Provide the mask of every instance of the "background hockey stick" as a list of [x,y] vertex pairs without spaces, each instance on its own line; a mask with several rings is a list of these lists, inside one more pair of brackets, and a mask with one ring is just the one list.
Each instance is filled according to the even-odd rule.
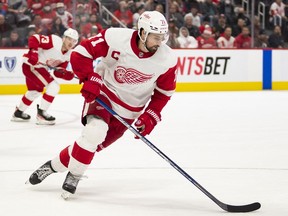
[[258,202],[253,203],[245,205],[236,205],[238,206],[226,204],[220,201],[209,192],[195,180],[180,167],[154,145],[146,138],[139,133],[134,127],[129,124],[120,116],[113,110],[102,101],[96,97],[96,101],[102,106],[111,114],[117,119],[133,133],[153,150],[166,161],[174,168],[193,184],[207,196],[221,208],[226,211],[229,212],[249,212],[254,211],[260,208],[261,204]]

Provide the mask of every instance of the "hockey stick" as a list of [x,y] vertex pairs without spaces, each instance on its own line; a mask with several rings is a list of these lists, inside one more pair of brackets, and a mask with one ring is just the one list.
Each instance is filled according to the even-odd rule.
[[56,70],[61,69],[61,67],[57,67],[49,66],[47,64],[40,62],[37,63],[43,66],[50,68],[48,69]]
[[174,168],[193,184],[207,196],[221,208],[226,211],[229,212],[249,212],[254,211],[260,208],[261,204],[258,202],[253,203],[245,205],[238,205],[238,206],[226,204],[220,201],[209,192],[195,180],[180,167],[154,145],[146,138],[139,133],[134,127],[129,124],[120,116],[113,110],[102,101],[98,98],[96,98],[96,101],[102,106],[111,114],[117,119],[133,133],[138,137],[154,151],[166,161]]

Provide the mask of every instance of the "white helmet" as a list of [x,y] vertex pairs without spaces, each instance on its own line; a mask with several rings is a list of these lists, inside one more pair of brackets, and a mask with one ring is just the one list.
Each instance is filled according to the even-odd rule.
[[[166,43],[168,39],[168,25],[166,19],[163,15],[163,14],[157,11],[144,11],[140,16],[138,20],[138,34],[140,38],[143,42],[145,42],[149,33],[164,34],[165,37],[164,38],[163,42]],[[145,38],[143,41],[140,35],[141,30],[142,28],[145,32]]]
[[64,32],[63,36],[69,37],[77,41],[78,41],[79,36],[77,31],[71,28],[69,28]]

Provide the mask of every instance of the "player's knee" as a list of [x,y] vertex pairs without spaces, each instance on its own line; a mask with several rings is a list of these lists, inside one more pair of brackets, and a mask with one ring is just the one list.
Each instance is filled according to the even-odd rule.
[[25,95],[25,96],[28,100],[33,101],[42,94],[41,92],[34,90],[30,91],[30,90],[26,92]]
[[55,80],[53,81],[47,85],[46,89],[46,93],[51,96],[53,96],[57,95],[60,90],[60,86]]
[[82,132],[82,135],[80,139],[78,144],[80,144],[83,148],[92,152],[94,152],[96,149],[98,144],[102,143],[105,140],[108,129],[108,127],[107,123],[102,120],[91,116],[93,118],[89,118],[87,123],[84,128]]

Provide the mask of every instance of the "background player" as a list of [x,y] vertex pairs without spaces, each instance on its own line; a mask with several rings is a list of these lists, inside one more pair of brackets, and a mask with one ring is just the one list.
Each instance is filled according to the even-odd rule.
[[48,124],[50,125],[55,124],[55,118],[46,112],[50,106],[58,92],[59,92],[60,86],[49,72],[49,67],[58,68],[54,71],[54,75],[65,80],[71,80],[74,76],[73,72],[65,70],[70,60],[71,50],[78,42],[78,33],[76,30],[69,28],[64,32],[62,40],[59,36],[53,34],[48,36],[37,34],[30,37],[28,42],[29,52],[23,55],[23,60],[22,69],[26,79],[26,85],[28,90],[23,96],[19,105],[16,109],[12,117],[11,121],[29,121],[31,117],[24,112],[32,103],[35,99],[41,95],[46,86],[46,90],[43,95],[40,105],[37,105],[37,124]]

